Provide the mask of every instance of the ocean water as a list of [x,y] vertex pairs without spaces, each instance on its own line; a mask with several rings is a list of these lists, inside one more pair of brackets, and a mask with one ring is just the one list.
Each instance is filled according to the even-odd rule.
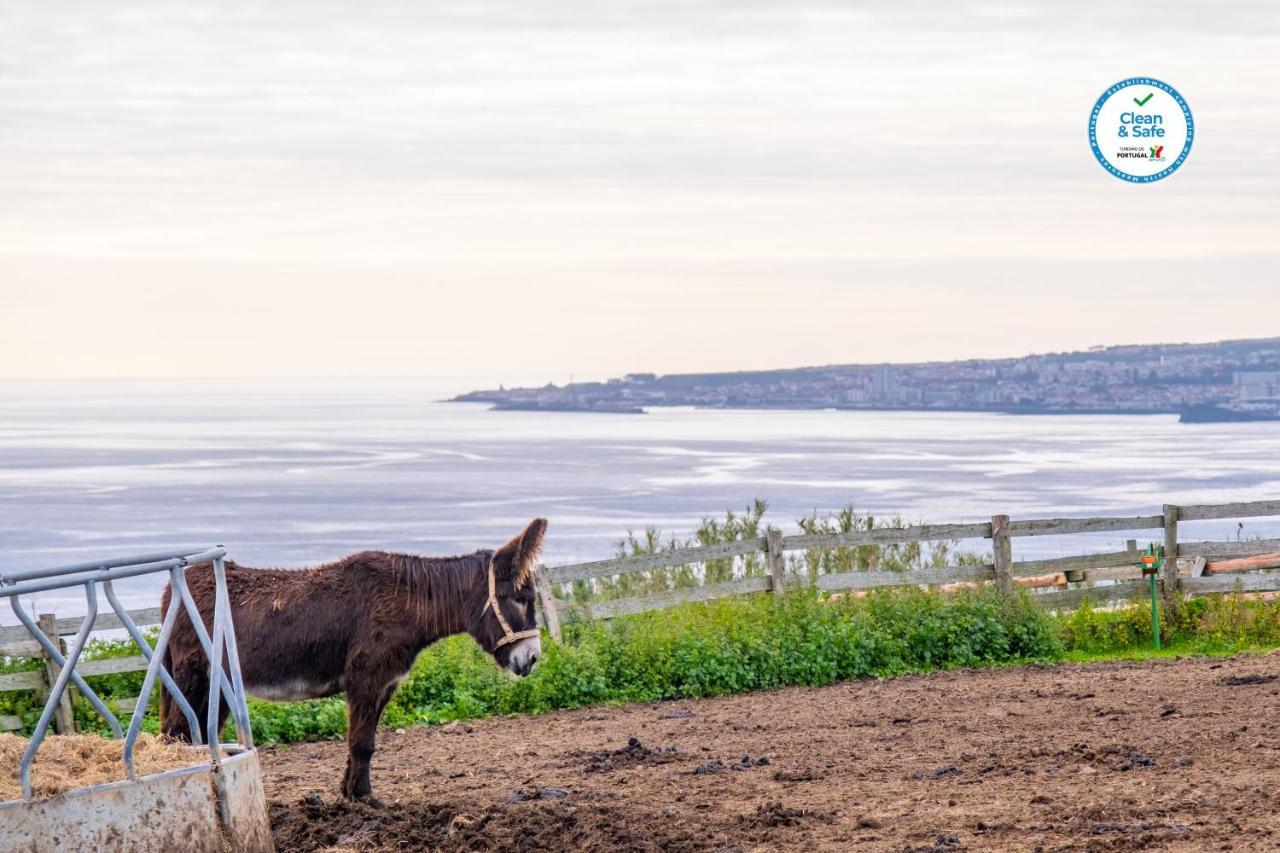
[[[257,566],[305,566],[371,547],[440,556],[500,545],[536,515],[550,519],[544,560],[551,565],[608,557],[626,531],[652,525],[686,537],[701,517],[742,507],[757,496],[770,502],[769,519],[792,533],[798,516],[851,504],[862,511],[916,521],[973,522],[1001,512],[1017,517],[1158,513],[1161,505],[1280,497],[1280,424],[1180,425],[1170,416],[1016,416],[1000,414],[657,409],[644,416],[573,413],[493,412],[480,405],[441,402],[447,395],[485,382],[342,381],[19,383],[0,384],[0,572],[180,546],[224,544],[238,563]],[[1118,549],[1134,533],[1015,539],[1015,559]],[[1280,534],[1274,520],[1186,524],[1185,539]],[[84,608],[76,593],[46,593],[31,603],[35,610],[70,615]],[[160,581],[140,578],[121,587],[128,607],[157,604]],[[15,621],[7,607],[0,607],[0,623]]]

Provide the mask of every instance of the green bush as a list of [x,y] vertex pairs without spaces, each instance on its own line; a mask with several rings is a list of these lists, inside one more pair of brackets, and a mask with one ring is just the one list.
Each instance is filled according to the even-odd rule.
[[[531,676],[517,680],[497,670],[491,659],[466,638],[447,639],[423,654],[389,706],[383,722],[393,726],[454,720],[496,713],[530,713],[608,702],[626,702],[717,695],[789,685],[821,685],[844,679],[1022,660],[1053,660],[1063,652],[1050,619],[1024,596],[1006,600],[990,589],[946,595],[911,590],[878,592],[863,599],[848,598],[827,602],[811,591],[798,591],[782,597],[764,595],[716,601],[598,623],[568,625],[565,644],[545,643],[543,658]],[[264,741],[283,728],[254,732]]]
[[[1280,646],[1280,604],[1230,595],[1214,595],[1186,599],[1173,611],[1162,607],[1160,614],[1160,628],[1163,645],[1167,651],[1180,653],[1221,654],[1245,650]],[[1097,610],[1087,602],[1074,611],[1055,617],[1056,629],[1062,639],[1064,650],[1075,658],[1130,654],[1151,649],[1153,642],[1150,606],[1144,601],[1112,610]]]

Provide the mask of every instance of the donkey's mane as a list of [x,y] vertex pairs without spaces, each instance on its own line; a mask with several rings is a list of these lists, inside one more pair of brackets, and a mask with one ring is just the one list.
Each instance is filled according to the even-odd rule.
[[[465,612],[469,602],[474,603],[474,595],[483,589],[488,565],[494,551],[481,549],[469,554],[444,557],[429,557],[389,551],[364,551],[333,561],[305,568],[270,569],[265,571],[294,576],[304,584],[329,572],[373,572],[390,581],[392,587],[421,626],[428,629],[443,629],[470,615]],[[258,594],[274,597],[279,590],[264,586]],[[234,568],[247,568],[230,561],[227,566]]]
[[492,551],[479,550],[471,554],[446,557],[426,557],[410,554],[386,552],[385,556],[392,571],[397,591],[402,591],[416,616],[423,624],[438,623],[449,613],[460,613],[467,600],[483,580]]

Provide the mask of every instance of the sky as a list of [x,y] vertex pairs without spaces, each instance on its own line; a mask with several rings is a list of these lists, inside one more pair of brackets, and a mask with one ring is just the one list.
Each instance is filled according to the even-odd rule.
[[[37,3],[0,0],[0,378],[368,376],[469,375],[555,381],[639,371],[675,372],[1012,355],[1129,342],[1198,341],[1280,335],[1280,7],[1273,3],[825,3],[803,0],[647,3],[187,2]],[[1136,74],[1164,79],[1187,97],[1198,126],[1192,153],[1175,176],[1146,187],[1109,177],[1089,152],[1086,130],[1092,104],[1109,85]]]

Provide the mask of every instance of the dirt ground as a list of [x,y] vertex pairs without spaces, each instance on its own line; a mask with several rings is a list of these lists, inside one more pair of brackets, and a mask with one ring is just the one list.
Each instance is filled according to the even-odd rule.
[[279,850],[624,850],[628,851],[845,850],[939,851],[984,850],[1277,850],[1280,845],[1280,655],[1224,659],[1058,666],[957,672],[702,700],[600,708],[381,733],[372,771],[375,794],[387,802],[381,809],[345,804],[335,796],[346,756],[343,743],[307,744],[264,751],[264,772],[276,840]]

